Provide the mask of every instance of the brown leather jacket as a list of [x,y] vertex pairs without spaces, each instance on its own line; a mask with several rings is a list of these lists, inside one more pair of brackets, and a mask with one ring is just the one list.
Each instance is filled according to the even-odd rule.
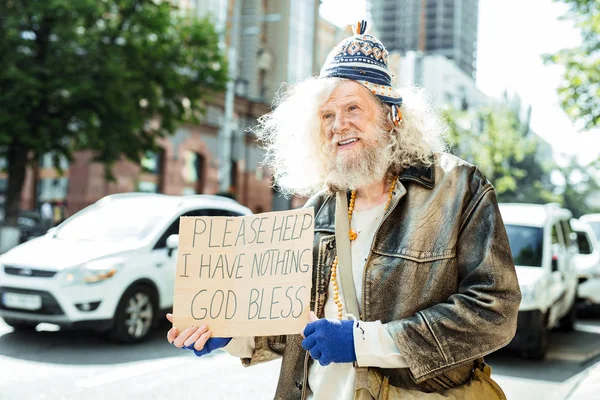
[[[475,360],[507,345],[515,335],[517,314],[521,296],[505,229],[498,209],[494,188],[479,170],[462,160],[447,154],[436,156],[436,164],[429,168],[410,168],[401,173],[396,186],[400,193],[396,195],[376,233],[364,271],[360,320],[366,321],[379,320],[387,324],[409,368],[377,369],[395,386],[427,392],[440,392],[470,381]],[[311,359],[301,346],[302,338],[298,335],[255,338],[256,349],[252,358],[242,360],[246,366],[284,355],[275,399],[303,399],[308,389],[307,372]],[[312,197],[305,205],[315,207],[315,223],[313,281],[311,307],[319,317],[323,317],[331,266],[335,256],[334,218],[335,212],[335,197],[321,193]]]

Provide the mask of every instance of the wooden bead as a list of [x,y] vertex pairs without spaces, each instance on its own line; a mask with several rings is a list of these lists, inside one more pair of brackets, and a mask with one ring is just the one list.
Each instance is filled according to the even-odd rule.
[[[343,311],[343,305],[339,298],[339,288],[337,282],[337,268],[339,260],[336,255],[332,264],[331,269],[331,276],[333,279],[332,283],[334,291],[334,300],[336,305],[338,309],[338,319],[342,320],[343,316],[342,309]],[[351,220],[355,205],[356,192],[354,189],[351,193],[349,205],[348,210],[348,217],[349,221]],[[397,179],[397,178],[390,181],[390,188],[388,198],[386,204],[384,213],[388,211],[389,206],[390,206]],[[349,237],[351,241],[355,240],[357,237],[357,233],[350,227],[349,233]]]

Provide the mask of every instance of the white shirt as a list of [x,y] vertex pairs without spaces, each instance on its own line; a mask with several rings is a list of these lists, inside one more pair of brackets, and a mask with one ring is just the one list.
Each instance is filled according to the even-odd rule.
[[[404,368],[408,367],[397,346],[388,330],[387,325],[377,321],[360,323],[360,329],[354,325],[354,343],[358,366],[375,366],[387,368]],[[322,366],[315,360],[311,365],[308,378],[309,386],[314,393],[307,398],[314,400],[346,399],[350,400],[354,398],[355,384],[355,371],[352,363],[332,363],[327,366]],[[356,293],[360,310],[362,295],[362,284],[364,267],[369,255],[374,236],[384,216],[385,202],[370,209],[361,212],[353,211],[351,226],[358,234],[356,240],[351,241],[352,271]],[[234,338],[224,349],[233,355],[246,358],[251,357],[254,347],[253,338]],[[337,319],[337,306],[334,300],[332,279],[329,284],[327,300],[324,307],[325,318]],[[344,270],[342,266],[338,266],[338,283],[340,287],[339,274]],[[339,297],[344,307],[344,312],[347,311],[342,293]]]

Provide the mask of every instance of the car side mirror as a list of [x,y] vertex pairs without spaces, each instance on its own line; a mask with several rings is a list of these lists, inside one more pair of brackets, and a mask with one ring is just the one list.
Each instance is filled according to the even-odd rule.
[[171,257],[174,250],[178,248],[179,242],[179,235],[177,234],[173,234],[168,237],[166,242],[166,246],[168,250],[168,256]]

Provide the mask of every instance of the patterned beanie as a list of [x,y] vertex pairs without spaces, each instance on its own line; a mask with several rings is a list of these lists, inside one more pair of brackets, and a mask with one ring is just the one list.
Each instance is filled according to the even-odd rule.
[[363,85],[384,103],[390,105],[392,109],[392,120],[396,126],[403,121],[400,109],[402,98],[393,88],[391,82],[391,76],[388,66],[388,52],[380,41],[372,35],[365,34],[367,22],[363,20],[353,27],[354,35],[342,41],[330,52],[320,73],[319,78],[337,77],[353,80]]

